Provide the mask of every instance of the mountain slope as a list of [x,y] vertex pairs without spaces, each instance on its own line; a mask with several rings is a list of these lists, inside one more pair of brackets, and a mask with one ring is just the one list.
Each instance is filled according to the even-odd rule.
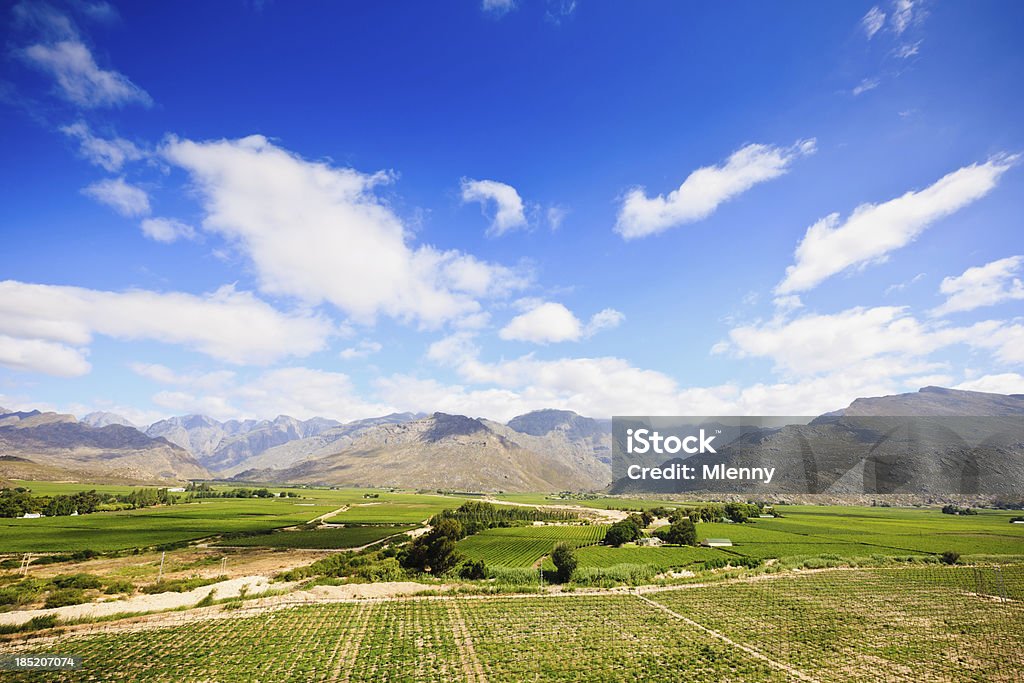
[[378,425],[403,423],[426,417],[422,414],[406,413],[395,413],[384,416],[359,420],[331,427],[307,437],[290,441],[259,451],[220,470],[223,475],[234,476],[247,470],[282,469],[289,467],[305,459],[325,456],[345,449],[357,436]]
[[231,420],[223,422],[201,415],[188,415],[161,420],[148,427],[145,433],[152,437],[162,437],[192,453],[201,464],[215,472],[236,471],[239,465],[271,448],[293,441],[310,437],[340,425],[337,421],[316,417],[305,421],[286,416],[279,416],[272,420]]
[[564,461],[555,454],[527,449],[499,430],[508,430],[504,426],[463,416],[436,413],[427,418],[396,424],[381,424],[365,430],[338,452],[305,460],[284,470],[264,470],[243,472],[238,478],[253,481],[284,481],[302,483],[386,486],[481,491],[538,491],[591,489],[607,484],[586,468]]
[[192,478],[207,478],[210,474],[188,452],[162,439],[153,439],[133,428],[115,424],[97,428],[78,421],[70,415],[33,412],[0,414],[0,455],[6,456],[7,470],[17,465],[23,470],[26,466],[23,461],[45,468],[52,468],[63,476],[73,478],[95,478],[158,482],[181,481]]
[[751,429],[718,449],[718,453],[692,456],[683,460],[667,460],[701,468],[722,463],[728,467],[774,467],[777,474],[770,485],[733,481],[706,482],[701,479],[638,483],[621,478],[612,485],[613,493],[706,491],[755,494],[764,493],[827,493],[831,494],[902,493],[921,495],[1018,495],[1024,488],[1024,397],[926,387],[917,393],[855,400],[848,408],[821,416],[805,425],[790,425],[773,429]]

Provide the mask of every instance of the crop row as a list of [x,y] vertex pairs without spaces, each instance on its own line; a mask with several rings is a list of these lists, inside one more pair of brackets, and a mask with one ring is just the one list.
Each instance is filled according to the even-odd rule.
[[599,543],[604,537],[607,527],[594,525],[570,526],[553,526],[532,526],[488,529],[461,540],[458,544],[458,549],[470,559],[482,560],[489,566],[514,567],[530,567],[545,555],[550,554],[556,544],[565,543],[575,547],[581,547]]

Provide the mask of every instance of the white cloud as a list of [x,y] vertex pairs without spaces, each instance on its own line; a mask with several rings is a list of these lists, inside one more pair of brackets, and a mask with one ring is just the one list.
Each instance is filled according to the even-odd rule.
[[591,336],[604,329],[614,328],[620,324],[625,317],[618,311],[610,308],[597,312],[585,326],[565,305],[554,302],[532,302],[527,311],[513,318],[499,333],[499,337],[505,340],[525,341],[540,344],[574,341]]
[[792,319],[778,317],[770,321],[731,329],[728,342],[716,344],[711,353],[733,352],[737,357],[757,357],[772,360],[775,371],[790,377],[852,373],[863,373],[867,367],[880,379],[885,376],[909,384],[915,377],[948,370],[945,364],[929,360],[929,354],[956,345],[962,345],[974,350],[988,350],[997,362],[1009,365],[1024,364],[1024,325],[1000,320],[987,320],[964,326],[952,326],[939,321],[921,321],[910,315],[905,307],[888,306],[871,308],[857,307],[833,314],[808,314]]
[[72,287],[31,284],[4,280],[0,285],[0,333],[22,339],[34,339],[85,348],[96,334],[123,340],[151,340],[184,346],[222,361],[238,364],[265,364],[290,356],[303,356],[323,349],[333,330],[328,321],[304,312],[282,313],[249,293],[236,291],[230,285],[200,296],[183,293],[162,293],[140,290],[114,292]]
[[944,278],[940,286],[940,292],[947,296],[946,302],[932,310],[932,315],[941,316],[954,312],[967,311],[986,306],[994,305],[1004,301],[1024,299],[1024,284],[1018,276],[1024,264],[1024,256],[1012,256],[991,262],[982,266],[969,268],[960,275]]
[[509,268],[481,261],[457,251],[441,251],[426,245],[413,248],[401,220],[372,190],[392,177],[385,173],[367,175],[354,170],[305,160],[256,135],[238,140],[202,142],[170,139],[162,151],[169,161],[189,171],[203,198],[206,215],[201,227],[230,239],[251,258],[263,292],[297,297],[311,306],[326,300],[360,321],[371,322],[379,313],[430,327],[480,311],[479,298],[498,296],[521,286],[529,278]]
[[80,152],[82,156],[92,163],[112,172],[119,171],[125,163],[141,159],[146,155],[135,144],[128,140],[118,137],[108,139],[94,136],[85,122],[77,122],[59,129],[65,134],[78,139],[80,143]]
[[288,367],[269,370],[245,381],[225,381],[215,388],[192,386],[160,391],[153,396],[154,403],[174,413],[202,413],[218,419],[232,419],[286,415],[301,419],[322,416],[344,421],[395,412],[391,405],[365,401],[357,396],[350,379],[346,374],[301,367]]
[[607,308],[600,311],[592,316],[584,331],[585,336],[591,336],[602,330],[608,329],[612,329],[619,326],[624,321],[625,317],[621,312],[611,308]]
[[1024,394],[1024,376],[1017,373],[1003,373],[986,375],[963,382],[953,387],[961,390],[1003,394]]
[[153,104],[150,96],[121,73],[99,67],[88,48],[77,38],[69,38],[48,44],[38,43],[25,48],[21,53],[29,62],[54,76],[61,95],[77,105],[88,108],[104,107],[135,103],[147,106]]
[[500,339],[509,340],[526,341],[541,344],[554,342],[573,341],[580,339],[583,333],[582,324],[570,310],[560,303],[544,302],[513,318],[499,333]]
[[863,204],[857,207],[844,223],[838,213],[831,214],[809,227],[795,251],[796,263],[787,268],[785,278],[775,289],[778,294],[795,293],[811,289],[829,277],[854,266],[862,267],[885,260],[889,253],[908,244],[936,221],[953,213],[988,194],[996,185],[1001,175],[1016,162],[1017,156],[999,155],[982,164],[974,164],[950,173],[922,191],[912,191],[882,204]]
[[92,368],[85,358],[85,352],[60,343],[38,339],[23,339],[0,334],[0,365],[18,370],[38,372],[61,377],[73,377],[87,374]]
[[153,363],[132,362],[127,365],[133,372],[140,376],[162,384],[167,384],[188,386],[195,390],[210,392],[218,390],[229,384],[236,376],[235,372],[227,370],[221,370],[198,373],[179,373],[164,365]]
[[339,353],[339,357],[344,360],[350,360],[368,357],[370,355],[377,353],[382,350],[382,346],[379,342],[363,340],[357,346],[345,348]]
[[658,233],[673,227],[707,218],[721,204],[748,190],[755,185],[778,177],[788,172],[794,160],[815,152],[815,139],[800,141],[788,148],[759,144],[748,145],[734,152],[723,165],[703,167],[693,171],[679,187],[668,194],[649,198],[643,188],[635,188],[628,193],[620,210],[615,230],[627,240]]
[[569,211],[564,207],[555,205],[556,206],[549,206],[546,212],[547,221],[551,230],[556,231],[560,228]]
[[913,0],[894,0],[893,5],[893,11],[891,20],[894,32],[898,35],[902,34],[911,24],[920,17],[916,10],[920,7],[920,3]]
[[878,6],[874,6],[869,10],[861,20],[861,25],[868,39],[871,39],[883,26],[887,15]]
[[495,205],[496,211],[487,234],[494,236],[499,236],[511,230],[527,226],[523,201],[516,189],[510,185],[492,180],[476,180],[463,178],[461,182],[461,196],[464,203],[477,202],[484,206],[491,202]]
[[194,240],[197,236],[193,227],[175,219],[163,218],[149,218],[143,220],[140,225],[142,231],[145,236],[158,242],[171,243],[179,239]]
[[915,42],[902,45],[894,51],[894,55],[899,58],[905,59],[919,54],[922,39]]
[[399,410],[451,412],[506,420],[520,413],[556,406],[594,417],[635,414],[730,415],[815,415],[846,406],[857,397],[894,393],[904,388],[893,376],[893,371],[920,371],[921,366],[902,366],[876,361],[854,364],[836,373],[789,382],[740,387],[730,383],[708,387],[682,387],[672,378],[657,371],[634,367],[623,359],[611,357],[538,360],[531,355],[494,363],[480,362],[472,345],[460,349],[451,360],[463,383],[451,384],[405,375],[395,375],[377,381],[379,397]]
[[876,88],[880,85],[880,80],[877,78],[865,78],[851,91],[854,96],[858,96]]
[[482,0],[481,4],[481,8],[484,12],[489,13],[495,16],[503,16],[517,7],[516,0]]
[[114,179],[106,179],[92,184],[83,189],[83,193],[109,206],[122,215],[128,217],[135,217],[147,215],[150,211],[150,204],[148,194],[142,189],[128,183],[121,177]]

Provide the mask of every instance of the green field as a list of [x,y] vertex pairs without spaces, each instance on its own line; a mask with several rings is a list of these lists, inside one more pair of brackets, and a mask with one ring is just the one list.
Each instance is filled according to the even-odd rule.
[[511,567],[530,567],[545,555],[549,554],[557,543],[565,543],[578,547],[599,543],[604,536],[607,527],[598,525],[586,525],[582,526],[531,526],[489,529],[461,540],[457,545],[458,550],[471,559],[484,561],[488,566]]
[[[88,550],[106,552],[192,541],[222,534],[263,532],[307,522],[319,516],[349,506],[346,510],[331,518],[329,522],[351,524],[418,524],[446,508],[456,507],[463,499],[452,497],[406,492],[368,491],[364,489],[318,489],[270,487],[273,492],[291,490],[302,498],[207,498],[171,506],[116,512],[103,512],[80,516],[31,519],[0,518],[0,553],[25,552],[43,553]],[[138,487],[46,482],[17,482],[39,495],[66,494],[93,489],[116,493],[127,493]],[[215,486],[215,490],[228,490],[236,486]],[[377,498],[365,498],[368,493]]]
[[930,567],[926,569],[864,570],[779,575],[758,581],[738,581],[639,594],[575,594],[546,597],[416,598],[293,607],[247,614],[245,609],[218,619],[196,619],[185,613],[169,614],[157,627],[123,630],[110,623],[105,633],[62,637],[41,647],[30,642],[12,648],[17,652],[64,652],[82,655],[85,667],[76,673],[7,674],[7,680],[243,681],[264,680],[327,681],[591,681],[746,682],[812,680],[830,683],[853,681],[1018,681],[1024,668],[1024,606],[1003,596],[1024,594],[1024,571],[1019,567],[992,569]]
[[[619,564],[651,564],[659,569],[684,568],[710,559],[729,558],[728,554],[716,549],[696,547],[641,547],[629,546],[618,548],[603,546],[592,546],[579,549],[576,554],[579,568],[596,567],[600,568],[609,567]],[[546,562],[546,568],[553,569],[553,565],[548,567]]]
[[355,548],[416,528],[410,525],[372,525],[323,528],[297,531],[283,531],[239,538],[228,539],[213,545],[217,546],[314,549]]

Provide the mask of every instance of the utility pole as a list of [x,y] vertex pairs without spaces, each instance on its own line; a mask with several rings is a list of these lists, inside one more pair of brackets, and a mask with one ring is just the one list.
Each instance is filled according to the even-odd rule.
[[163,550],[160,565],[158,575],[158,584],[162,579],[162,575],[164,567],[164,563],[166,555],[166,551]]

